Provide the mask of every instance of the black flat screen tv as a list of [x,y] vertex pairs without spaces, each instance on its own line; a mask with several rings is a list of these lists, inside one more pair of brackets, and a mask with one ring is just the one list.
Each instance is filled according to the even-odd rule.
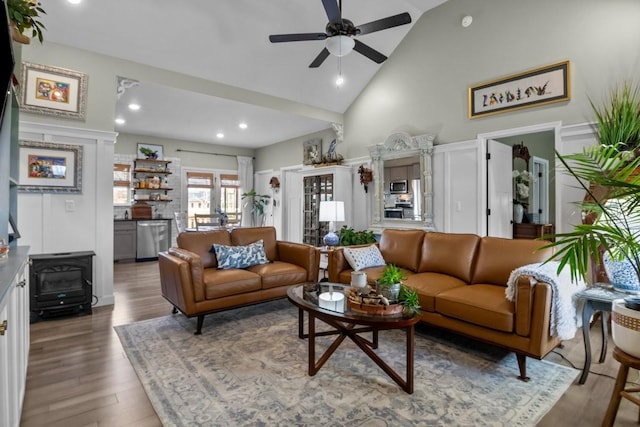
[[4,0],[0,0],[1,7],[0,16],[0,92],[0,122],[1,124],[9,95],[15,63],[15,60],[13,52],[12,39],[10,34],[7,8]]

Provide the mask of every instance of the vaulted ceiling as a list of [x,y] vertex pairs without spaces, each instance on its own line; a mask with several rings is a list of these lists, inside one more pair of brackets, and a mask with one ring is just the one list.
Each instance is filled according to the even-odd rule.
[[[242,147],[256,148],[329,128],[330,122],[290,111],[292,107],[280,108],[288,103],[341,113],[345,111],[382,66],[355,52],[341,58],[330,55],[318,69],[308,67],[324,47],[325,41],[307,41],[271,44],[267,36],[272,34],[324,32],[328,19],[321,0],[172,0],[113,0],[105,1],[85,0],[75,5],[65,0],[42,1],[47,14],[43,20],[47,27],[46,40],[204,79],[272,96],[279,100],[268,107],[163,86],[143,81],[128,90],[118,99],[116,116],[126,119],[125,124],[115,126],[116,131],[137,134]],[[446,0],[344,0],[341,15],[359,25],[404,12],[411,14],[413,23],[357,37],[361,41],[389,57],[424,12],[440,4]],[[346,82],[339,89],[335,83],[339,66]],[[134,101],[143,106],[139,112],[131,112],[126,106]],[[242,120],[249,125],[244,131],[237,127]],[[224,133],[224,139],[215,138],[218,132]]]

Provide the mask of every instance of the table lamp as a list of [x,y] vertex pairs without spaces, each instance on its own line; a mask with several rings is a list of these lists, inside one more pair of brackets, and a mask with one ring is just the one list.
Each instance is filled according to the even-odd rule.
[[344,201],[320,201],[319,217],[319,221],[329,221],[329,232],[322,238],[326,246],[335,246],[339,243],[339,238],[335,232],[334,223],[336,221],[345,221],[344,208]]

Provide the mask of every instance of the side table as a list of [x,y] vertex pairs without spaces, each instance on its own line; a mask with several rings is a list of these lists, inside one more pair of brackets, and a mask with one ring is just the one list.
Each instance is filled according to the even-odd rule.
[[591,361],[590,326],[591,317],[595,311],[601,311],[602,333],[602,346],[599,361],[599,363],[603,363],[605,359],[607,349],[608,323],[609,315],[612,310],[612,304],[614,300],[627,297],[629,295],[621,292],[614,291],[610,285],[601,283],[597,283],[592,286],[575,294],[577,298],[584,300],[584,304],[582,312],[582,323],[583,337],[585,349],[585,361],[582,373],[578,383],[583,385],[587,378],[589,372]]

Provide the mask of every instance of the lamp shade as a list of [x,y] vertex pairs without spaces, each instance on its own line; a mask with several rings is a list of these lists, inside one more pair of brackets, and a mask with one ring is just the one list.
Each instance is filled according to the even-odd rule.
[[319,221],[345,221],[344,205],[344,201],[320,201],[319,217]]
[[351,37],[342,35],[330,37],[326,39],[326,48],[332,55],[336,56],[341,57],[346,55],[352,51],[355,45],[355,41]]

